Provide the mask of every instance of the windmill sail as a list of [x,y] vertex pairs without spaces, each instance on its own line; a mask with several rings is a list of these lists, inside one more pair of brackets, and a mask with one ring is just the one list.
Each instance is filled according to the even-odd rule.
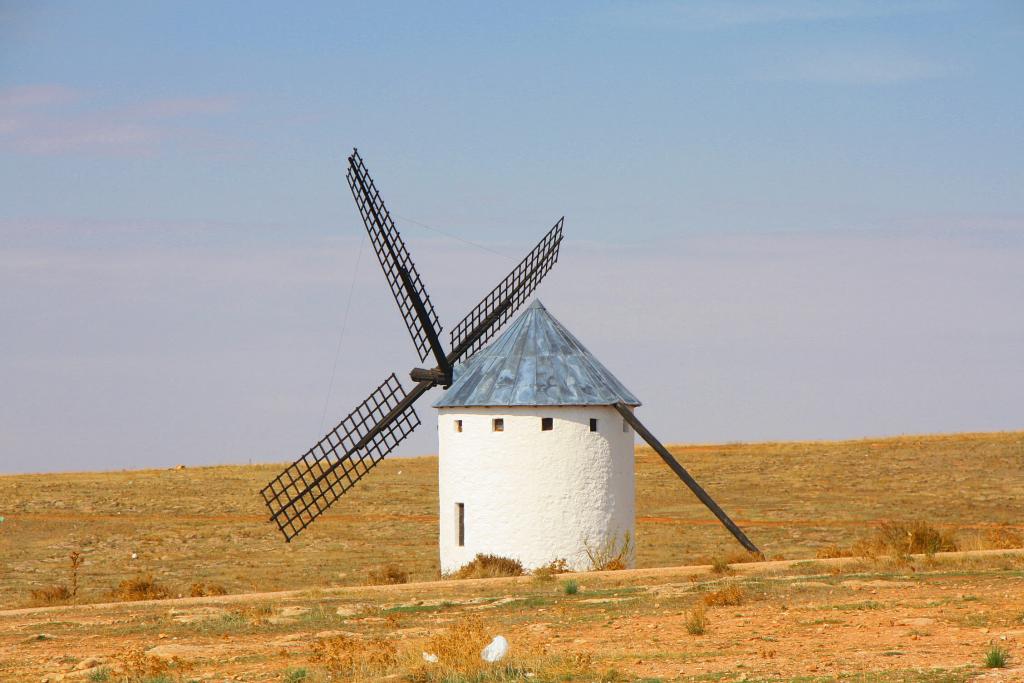
[[445,354],[439,340],[441,325],[406,247],[357,150],[349,158],[347,180],[369,236],[421,360],[433,353],[438,365],[432,370],[417,368],[410,373],[417,384],[407,394],[393,373],[371,395],[303,456],[290,465],[261,491],[270,513],[287,542],[294,538],[351,488],[421,423],[412,405],[430,388],[451,383],[451,365],[484,344],[526,300],[557,260],[564,219],[560,219],[526,258],[461,322],[450,353]]
[[289,466],[261,491],[271,514],[271,521],[275,522],[288,542],[324,512],[413,431],[421,422],[411,404],[430,387],[418,385],[408,395],[393,373],[369,395],[370,396],[304,455]]
[[451,331],[451,351],[447,359],[453,364],[471,355],[485,344],[511,317],[536,289],[542,279],[557,261],[563,233],[564,216],[554,225],[533,250]]
[[357,151],[350,156],[347,178],[353,196],[376,254],[389,283],[395,299],[422,362],[433,352],[440,365],[446,365],[445,356],[438,340],[442,329],[429,297],[405,245],[374,183]]

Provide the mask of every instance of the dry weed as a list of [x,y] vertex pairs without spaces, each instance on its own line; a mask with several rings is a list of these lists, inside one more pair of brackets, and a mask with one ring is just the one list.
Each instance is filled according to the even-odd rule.
[[834,544],[818,549],[815,556],[818,559],[830,559],[850,557],[854,554],[850,549],[844,549],[835,544]]
[[458,579],[505,577],[522,576],[525,572],[523,566],[518,560],[499,556],[483,554],[477,554],[474,559],[452,574],[449,578]]
[[196,582],[192,584],[190,588],[190,597],[222,596],[227,594],[226,588],[218,584],[205,584]]
[[396,565],[390,564],[385,566],[370,570],[368,574],[368,585],[391,585],[409,583],[409,574]]
[[111,592],[111,597],[117,600],[130,601],[164,599],[170,597],[170,590],[156,582],[152,577],[147,575],[124,580]]
[[77,551],[72,551],[69,556],[69,570],[70,592],[72,598],[77,597],[79,585],[79,571],[84,561],[82,554]]
[[739,564],[761,562],[765,561],[765,556],[761,553],[753,552],[742,549],[738,549],[726,553],[724,557],[725,561],[729,564]]
[[67,584],[56,584],[38,589],[30,589],[30,596],[34,605],[50,605],[63,603],[73,599],[77,596],[79,585],[79,570],[84,561],[82,554],[76,550],[69,554],[68,574],[70,589]]
[[703,596],[703,603],[707,606],[737,606],[743,604],[747,596],[744,588],[738,584],[731,583],[720,590],[708,593]]
[[72,598],[72,592],[64,584],[59,584],[37,589],[30,590],[31,599],[34,604],[41,605],[48,605],[59,604],[67,601]]
[[854,556],[875,558],[887,555],[897,559],[912,554],[921,554],[932,555],[937,552],[954,551],[958,549],[951,533],[941,531],[925,521],[883,521],[873,536],[856,541],[850,550]]
[[727,560],[721,556],[716,556],[710,559],[711,571],[717,574],[723,574],[730,573],[732,570]]
[[[481,652],[497,631],[487,626],[478,616],[461,621],[408,649],[404,655],[402,668],[410,672],[406,679],[420,683],[470,681],[513,681],[528,680],[549,681],[576,680],[592,674],[592,656],[587,653],[569,653],[551,655],[521,643],[514,644],[508,656],[496,663],[487,663],[481,657]],[[425,662],[424,654],[436,657],[436,662]]]
[[342,635],[317,640],[311,646],[311,661],[322,666],[332,674],[350,677],[380,677],[396,664],[397,660],[396,648],[393,642],[381,638],[357,639]]
[[122,678],[119,680],[132,681],[163,681],[180,680],[182,675],[191,670],[192,666],[175,657],[167,660],[147,654],[143,649],[126,649],[115,655],[114,659],[118,662]]
[[532,575],[539,581],[548,581],[553,580],[555,575],[568,572],[568,567],[565,559],[557,559],[548,564],[538,568],[532,571]]
[[1004,525],[1000,525],[964,536],[960,544],[962,550],[988,550],[1024,548],[1024,537],[1014,528]]
[[622,535],[621,540],[617,535],[613,535],[602,544],[598,545],[591,545],[589,541],[584,543],[584,550],[588,558],[591,571],[621,570],[626,569],[633,564],[636,550],[635,543],[631,533],[627,531]]
[[685,624],[687,632],[691,635],[705,635],[708,623],[705,607],[703,603],[698,603],[688,614]]

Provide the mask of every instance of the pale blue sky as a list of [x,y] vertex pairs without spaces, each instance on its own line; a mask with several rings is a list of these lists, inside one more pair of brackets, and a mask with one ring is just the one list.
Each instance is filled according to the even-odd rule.
[[[365,254],[355,274],[362,229],[344,181],[344,157],[358,145],[408,241],[447,329],[562,215],[566,216],[565,256],[539,293],[546,305],[646,403],[640,414],[665,441],[725,441],[1024,428],[1024,4],[1019,2],[854,1],[447,4],[86,3],[0,2],[0,472],[291,459],[318,438],[324,426],[343,415],[393,369],[402,377],[416,359],[373,258]],[[426,425],[400,454],[434,452],[432,410],[421,403]],[[355,292],[333,385],[330,378],[350,290]],[[479,250],[421,227],[419,222],[488,247]]]

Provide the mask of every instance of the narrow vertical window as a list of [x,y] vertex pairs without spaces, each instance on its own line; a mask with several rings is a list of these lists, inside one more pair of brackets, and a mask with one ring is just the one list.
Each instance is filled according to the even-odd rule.
[[492,421],[492,431],[497,432],[504,432],[504,423],[503,418],[494,418]]
[[541,423],[541,427],[542,431],[551,431],[553,428],[553,418],[547,417],[543,417]]
[[598,420],[595,418],[590,418],[589,422],[590,432],[598,432]]
[[456,432],[462,432],[463,430],[463,421],[460,419],[458,419],[454,421],[454,428]]
[[456,503],[456,520],[457,544],[461,547],[465,545],[465,516],[464,503],[458,502],[460,503]]
[[622,431],[625,433],[629,431],[629,426],[628,422],[624,419],[623,420],[622,427]]

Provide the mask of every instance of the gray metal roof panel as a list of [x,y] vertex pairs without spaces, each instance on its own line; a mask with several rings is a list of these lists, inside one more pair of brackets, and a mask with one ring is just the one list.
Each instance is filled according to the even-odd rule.
[[608,405],[618,402],[633,406],[641,405],[639,400],[616,378],[558,321],[538,301],[534,301],[497,340],[454,368],[454,383],[433,406],[438,407],[576,405]]

